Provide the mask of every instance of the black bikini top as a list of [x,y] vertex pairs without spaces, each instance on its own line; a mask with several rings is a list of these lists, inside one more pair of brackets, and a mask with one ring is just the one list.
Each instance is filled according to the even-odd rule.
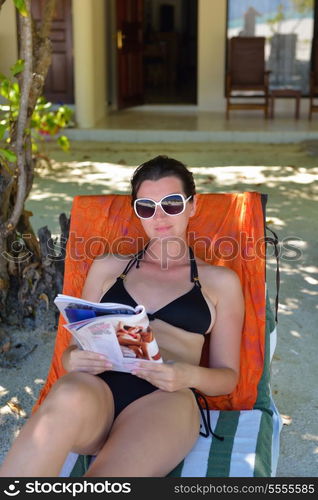
[[[197,267],[192,249],[189,246],[190,270],[190,279],[194,284],[190,291],[178,297],[163,307],[153,313],[147,313],[149,321],[159,319],[171,325],[185,330],[204,335],[208,330],[211,323],[211,315],[210,310],[201,290],[201,285],[199,281]],[[138,304],[127,291],[124,285],[124,279],[131,268],[136,264],[136,268],[139,268],[140,261],[145,253],[146,247],[133,257],[129,262],[121,275],[117,277],[116,282],[105,293],[99,302],[111,302],[124,303],[134,307]]]

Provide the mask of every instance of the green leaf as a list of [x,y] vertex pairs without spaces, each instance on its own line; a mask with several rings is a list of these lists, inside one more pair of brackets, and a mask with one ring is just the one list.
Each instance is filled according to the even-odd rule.
[[14,65],[10,68],[11,73],[12,71],[13,76],[15,76],[20,73],[24,70],[25,63],[24,59],[18,59]]
[[1,81],[0,88],[0,95],[7,99],[9,98],[10,88],[11,90],[11,84],[9,80],[7,79],[3,79],[5,80]]
[[8,78],[2,73],[0,73],[0,82],[5,81],[3,80],[8,80]]
[[24,0],[14,0],[14,3],[19,12],[22,16],[26,17],[28,16],[28,12],[26,7],[25,2]]
[[0,140],[2,139],[6,131],[7,127],[5,125],[1,124],[0,125]]
[[58,139],[58,143],[62,149],[64,151],[68,151],[70,148],[70,143],[68,137],[64,136],[60,136]]
[[13,151],[9,150],[7,150],[0,148],[0,155],[8,161],[11,162],[15,162],[17,159],[16,155]]

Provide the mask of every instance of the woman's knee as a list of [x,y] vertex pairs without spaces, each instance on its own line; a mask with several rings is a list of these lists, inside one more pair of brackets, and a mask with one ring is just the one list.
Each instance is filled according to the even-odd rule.
[[[85,408],[90,407],[95,403],[100,403],[101,391],[99,379],[98,379],[93,375],[82,372],[73,372],[65,375],[59,379],[53,386],[47,398],[48,401],[61,408],[68,408],[72,409],[77,408]],[[105,387],[105,396],[107,390]]]

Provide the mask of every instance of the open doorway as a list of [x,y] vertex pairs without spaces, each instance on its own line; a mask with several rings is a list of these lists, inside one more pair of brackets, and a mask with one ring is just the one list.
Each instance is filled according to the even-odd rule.
[[109,58],[111,70],[111,77],[109,81],[109,102],[119,109],[145,104],[197,104],[197,18],[198,0],[113,0],[108,5],[107,17],[108,21],[108,36]]
[[143,68],[144,72],[144,104],[197,104],[197,0],[144,0],[144,30]]

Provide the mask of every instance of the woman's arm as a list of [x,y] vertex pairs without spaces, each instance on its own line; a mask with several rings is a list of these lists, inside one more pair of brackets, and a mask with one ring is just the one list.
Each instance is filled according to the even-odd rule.
[[99,302],[101,297],[105,281],[109,278],[109,274],[112,266],[111,262],[114,258],[110,255],[106,255],[104,256],[95,258],[89,269],[82,291],[81,298],[88,301]]
[[[62,363],[64,368],[67,372],[74,371],[84,371],[93,374],[97,374],[111,368],[112,366],[107,360],[106,356],[97,353],[79,349],[73,339],[71,338],[69,345],[64,351],[62,355]],[[101,296],[108,269],[107,261],[108,257],[101,257],[94,260],[87,275],[82,292],[81,298],[95,302],[99,302]]]
[[209,364],[210,368],[197,367],[193,367],[192,372],[193,386],[204,393],[211,396],[216,395],[228,394],[233,391],[238,381],[240,365],[240,353],[241,337],[245,311],[244,298],[240,281],[236,273],[228,268],[224,268],[220,274],[217,284],[215,284],[217,297],[216,310],[216,319],[211,332],[209,346]]

